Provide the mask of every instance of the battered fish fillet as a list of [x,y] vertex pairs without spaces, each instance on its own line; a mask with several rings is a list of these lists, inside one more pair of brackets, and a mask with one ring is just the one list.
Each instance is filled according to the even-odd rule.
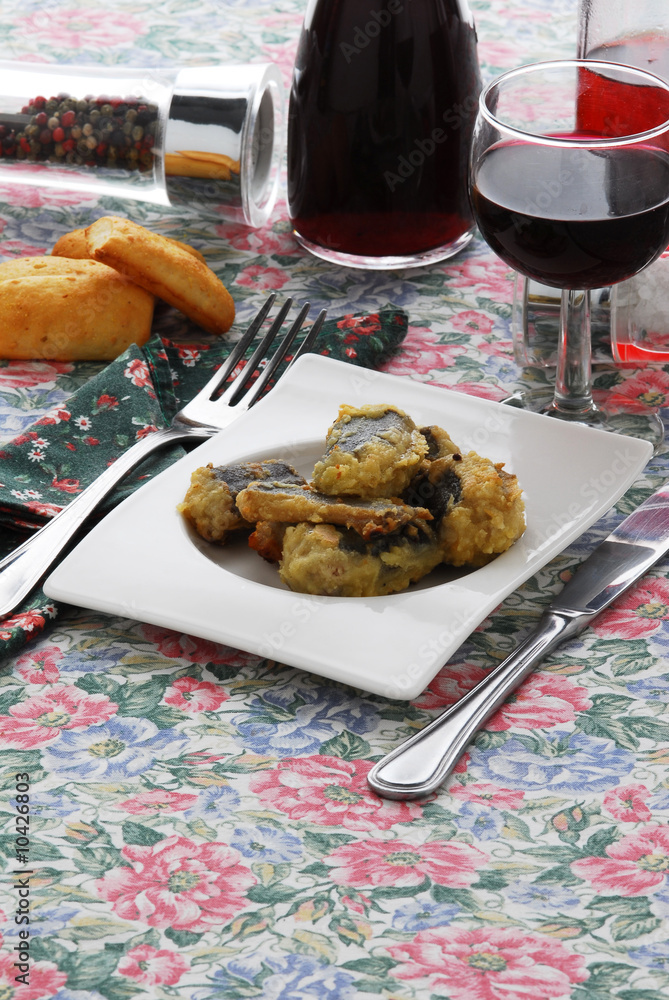
[[396,407],[382,403],[357,407],[342,404],[336,421],[328,430],[325,453],[314,469],[313,484],[320,492],[333,495],[352,494],[364,497],[396,497],[406,488],[428,450],[428,444],[410,417]]
[[[521,489],[515,476],[504,471],[502,462],[497,464],[473,452],[463,456],[457,455],[436,460],[433,475],[441,479],[447,492],[452,491],[452,499],[440,519],[438,510],[425,500],[425,504],[434,514],[444,562],[454,566],[468,565],[474,567],[485,565],[496,555],[507,550],[522,534],[525,529],[524,506]],[[459,481],[459,488],[453,489],[449,476],[453,476]]]
[[88,252],[92,258],[110,266],[143,288],[180,310],[210,333],[223,334],[231,327],[235,314],[234,303],[227,289],[208,266],[171,240],[123,218],[108,216],[99,219],[85,230]]
[[441,561],[441,548],[432,530],[423,522],[407,525],[396,531],[365,542],[356,531],[327,524],[300,524],[286,528],[279,570],[280,578],[293,591],[323,596],[360,597],[382,596],[402,590],[428,573]]
[[244,519],[253,522],[259,521],[328,523],[354,528],[364,539],[376,534],[391,532],[411,521],[432,519],[431,513],[423,507],[412,507],[402,503],[379,499],[366,500],[355,497],[341,497],[324,494],[313,489],[307,484],[302,486],[274,481],[252,483],[237,496],[237,508]]
[[176,507],[201,536],[208,541],[223,544],[230,532],[242,530],[252,531],[255,523],[245,520],[239,511],[236,503],[239,493],[254,481],[280,477],[287,482],[302,484],[306,481],[291,466],[281,460],[268,460],[260,463],[251,462],[234,465],[214,467],[212,463],[197,469],[191,474],[191,482],[183,502]]

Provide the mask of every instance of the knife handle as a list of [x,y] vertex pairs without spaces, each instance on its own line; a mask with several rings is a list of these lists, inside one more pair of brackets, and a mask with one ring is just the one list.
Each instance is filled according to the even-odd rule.
[[563,614],[547,610],[538,625],[513,653],[506,658],[485,678],[454,705],[449,708],[431,723],[383,758],[369,771],[368,782],[371,789],[381,796],[392,799],[415,799],[431,793],[445,780],[475,733],[543,658],[565,639],[582,632],[591,616]]
[[72,543],[104,499],[109,495],[117,484],[149,455],[165,445],[192,438],[192,433],[166,428],[141,438],[62,510],[0,562],[0,621],[13,612],[34,587],[41,582],[58,559]]

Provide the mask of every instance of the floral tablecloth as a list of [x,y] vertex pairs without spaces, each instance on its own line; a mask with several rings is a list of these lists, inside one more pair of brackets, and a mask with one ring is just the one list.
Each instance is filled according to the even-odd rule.
[[[325,1000],[378,996],[402,1000],[543,1000],[656,1000],[669,995],[669,722],[669,583],[662,563],[579,639],[563,645],[491,720],[442,789],[428,800],[401,804],[371,795],[364,780],[372,764],[474,684],[513,647],[581,557],[628,511],[668,476],[667,456],[661,454],[611,513],[504,602],[474,633],[419,698],[410,703],[390,702],[250,654],[156,627],[72,607],[51,622],[48,614],[22,623],[29,643],[0,672],[0,739],[4,867],[0,996],[3,1000],[151,998]],[[282,198],[266,228],[257,231],[137,203],[131,216],[202,249],[235,298],[242,327],[272,288],[339,313],[376,310],[387,302],[408,312],[411,326],[402,351],[384,366],[391,373],[498,400],[519,384],[546,378],[546,372],[517,369],[510,340],[512,276],[479,239],[452,261],[418,271],[366,274],[333,268],[296,248]],[[0,8],[0,36],[4,58],[140,66],[271,60],[279,65],[288,86],[305,0],[165,0],[153,5],[136,0],[5,0]],[[574,53],[577,0],[473,0],[484,78],[522,62]],[[110,212],[128,213],[125,203],[19,187],[0,190],[0,257],[47,252],[60,234]],[[10,440],[98,372],[98,365],[0,362],[0,440]],[[611,364],[596,368],[597,386],[662,402],[669,391],[666,371],[619,371]],[[180,320],[167,314],[161,321],[171,334]]]

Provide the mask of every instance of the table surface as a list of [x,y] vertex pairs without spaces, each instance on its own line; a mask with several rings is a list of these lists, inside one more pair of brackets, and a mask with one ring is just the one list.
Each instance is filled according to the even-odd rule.
[[[560,648],[489,723],[445,787],[425,802],[394,803],[371,796],[364,779],[371,764],[449,705],[513,648],[581,557],[668,473],[666,456],[655,458],[628,496],[579,540],[501,604],[412,703],[391,702],[250,654],[126,619],[72,607],[12,660],[0,675],[4,711],[27,720],[25,744],[6,743],[0,761],[6,790],[1,807],[12,872],[17,808],[15,774],[30,773],[32,875],[4,881],[0,989],[17,1000],[188,996],[200,1000],[261,996],[285,1000],[334,1000],[371,995],[393,998],[651,1000],[669,995],[669,826],[669,757],[665,708],[669,698],[669,586],[662,563],[591,630]],[[203,250],[235,299],[240,317],[251,316],[271,288],[329,307],[332,315],[391,303],[408,311],[411,326],[402,352],[384,366],[391,373],[499,401],[518,384],[546,381],[547,372],[516,367],[511,342],[512,275],[478,237],[456,259],[414,272],[365,273],[334,268],[296,248],[282,196],[267,227],[257,231],[147,206],[111,206]],[[134,0],[4,0],[0,12],[3,58],[141,66],[270,60],[279,65],[287,87],[305,6],[304,0],[165,0],[156,6]],[[574,53],[577,0],[473,0],[484,79],[522,62]],[[3,187],[0,208],[0,256],[47,253],[60,234],[110,212],[109,201]],[[93,367],[15,362],[0,367],[0,439],[11,439],[90,376]],[[596,385],[627,385],[629,394],[667,393],[666,372],[620,372],[611,364],[596,368]],[[29,878],[30,980],[14,980],[23,893],[21,878]],[[58,703],[81,714],[46,733],[44,718]]]

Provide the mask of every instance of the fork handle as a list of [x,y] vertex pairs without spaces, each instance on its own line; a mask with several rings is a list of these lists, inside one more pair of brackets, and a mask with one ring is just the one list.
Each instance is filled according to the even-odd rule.
[[[0,621],[11,613],[35,586],[41,582],[56,561],[101,503],[121,480],[151,454],[167,444],[187,439],[192,441],[200,432],[192,427],[185,431],[166,427],[139,440],[44,526],[0,562]],[[201,439],[211,436],[212,430],[202,428]]]
[[394,799],[415,799],[435,791],[446,778],[477,731],[510,694],[558,644],[583,630],[585,623],[581,617],[551,612],[544,613],[538,625],[522,643],[478,684],[432,722],[383,758],[370,770],[367,781],[371,789],[383,797]]

